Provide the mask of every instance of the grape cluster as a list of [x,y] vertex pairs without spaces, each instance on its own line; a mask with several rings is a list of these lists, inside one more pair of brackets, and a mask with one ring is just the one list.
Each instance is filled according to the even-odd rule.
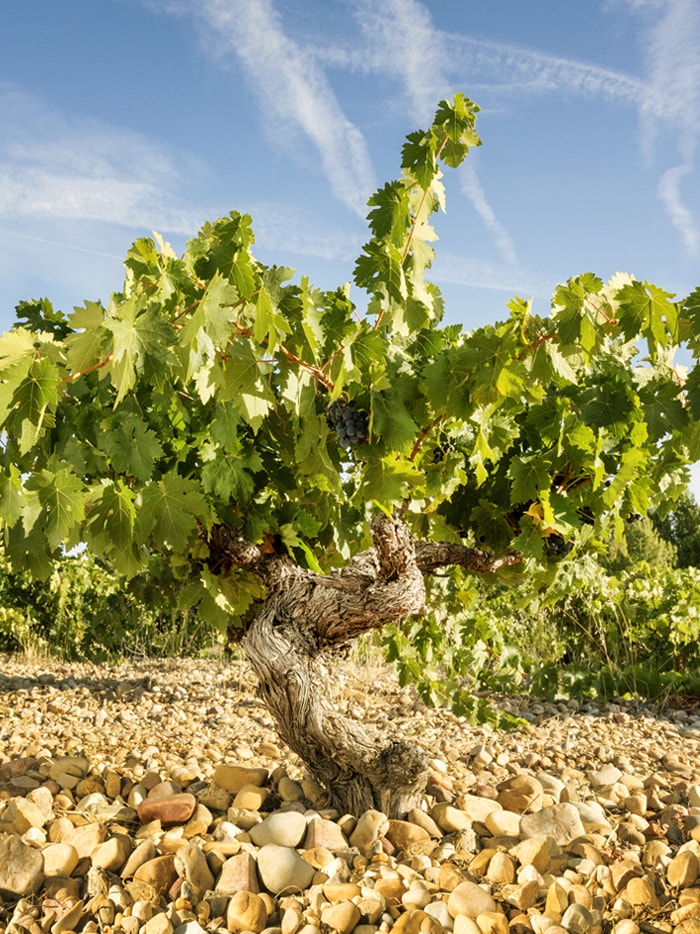
[[434,447],[432,454],[432,462],[436,464],[440,463],[446,455],[456,449],[456,445],[453,438],[447,438],[441,440],[439,444]]
[[571,551],[573,547],[573,542],[565,540],[562,536],[557,533],[553,533],[546,536],[544,540],[545,552],[549,558],[556,560],[566,557]]
[[346,402],[338,398],[327,408],[326,417],[328,426],[336,432],[340,445],[345,448],[358,446],[366,441],[368,437],[369,421],[369,416],[366,410],[359,409],[354,401]]

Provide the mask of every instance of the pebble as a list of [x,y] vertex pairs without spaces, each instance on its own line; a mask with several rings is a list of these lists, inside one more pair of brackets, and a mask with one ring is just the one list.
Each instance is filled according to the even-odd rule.
[[297,934],[481,934],[648,934],[652,927],[659,934],[700,934],[700,718],[691,710],[663,710],[624,701],[613,704],[552,704],[526,697],[492,698],[508,713],[523,716],[528,725],[509,733],[470,725],[446,710],[428,711],[388,670],[370,680],[350,667],[334,671],[339,708],[379,727],[388,719],[430,755],[429,795],[400,821],[376,810],[348,816],[329,810],[327,793],[305,774],[302,763],[281,744],[242,664],[211,660],[145,661],[118,666],[86,666],[7,657],[0,676],[3,741],[0,751],[0,931],[10,934],[97,934],[111,930],[129,934]]
[[274,844],[266,844],[259,849],[257,856],[257,865],[261,880],[266,889],[274,894],[301,891],[310,885],[315,873],[314,868],[299,855],[295,849]]

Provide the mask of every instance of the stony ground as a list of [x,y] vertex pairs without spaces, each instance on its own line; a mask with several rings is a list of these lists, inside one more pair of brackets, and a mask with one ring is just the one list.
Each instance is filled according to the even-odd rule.
[[512,734],[472,727],[447,712],[428,710],[386,670],[358,671],[347,665],[333,682],[339,708],[365,721],[390,724],[428,749],[433,770],[427,796],[406,821],[390,821],[378,811],[346,816],[327,809],[323,792],[305,777],[301,762],[279,743],[242,665],[208,661],[140,661],[117,667],[73,665],[0,656],[0,930],[13,934],[60,934],[71,931],[136,934],[201,934],[207,932],[386,934],[498,934],[616,932],[620,934],[700,934],[700,710],[626,705],[550,705],[525,698],[499,698],[499,705],[529,722]]

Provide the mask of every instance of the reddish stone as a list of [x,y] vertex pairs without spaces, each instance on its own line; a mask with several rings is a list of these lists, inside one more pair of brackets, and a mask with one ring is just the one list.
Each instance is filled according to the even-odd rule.
[[197,803],[194,795],[187,793],[181,793],[167,797],[146,798],[138,807],[138,816],[142,823],[147,823],[159,819],[162,825],[184,823],[188,822],[194,811]]

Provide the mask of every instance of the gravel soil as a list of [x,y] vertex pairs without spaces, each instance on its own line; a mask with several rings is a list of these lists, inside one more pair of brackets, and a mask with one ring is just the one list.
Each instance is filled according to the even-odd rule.
[[700,708],[627,703],[549,704],[529,697],[496,697],[492,702],[526,721],[512,733],[474,726],[444,710],[430,710],[386,668],[359,669],[344,661],[329,686],[339,710],[366,723],[389,725],[425,748],[431,758],[431,779],[422,808],[398,822],[379,814],[342,815],[327,809],[324,793],[305,777],[303,765],[278,739],[243,662],[138,659],[117,665],[89,665],[0,655],[0,934],[60,934],[73,931],[137,934],[199,934],[203,931],[294,934],[395,932],[399,934],[503,934],[532,931],[700,934]]

